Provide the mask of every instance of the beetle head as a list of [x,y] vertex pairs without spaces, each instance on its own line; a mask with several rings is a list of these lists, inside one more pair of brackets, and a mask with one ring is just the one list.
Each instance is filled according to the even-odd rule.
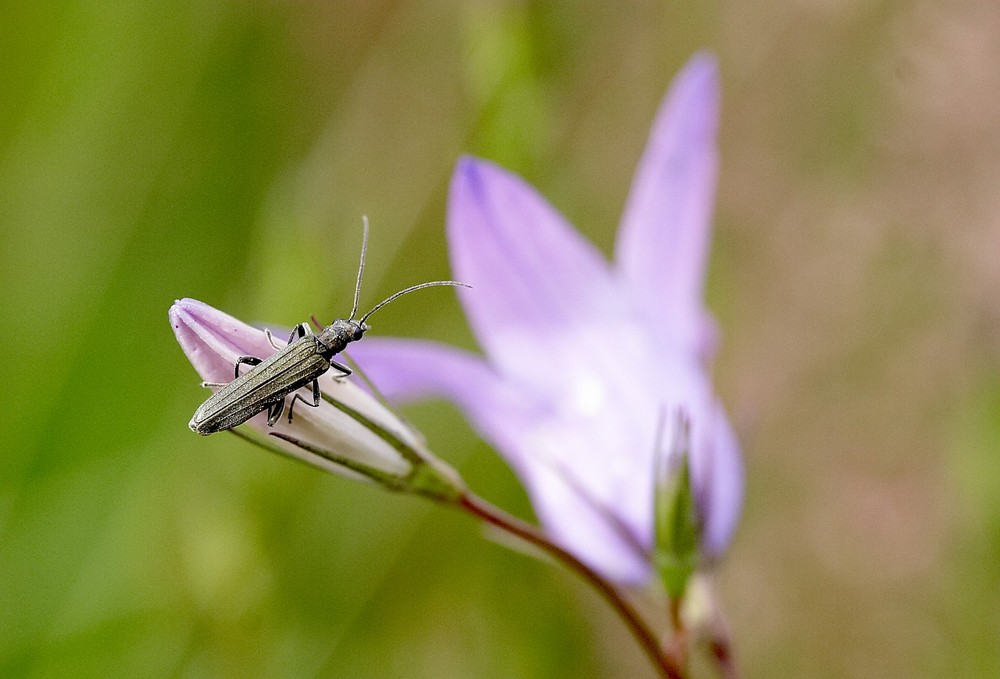
[[349,321],[350,327],[350,341],[359,341],[370,327],[365,323],[351,320],[353,321]]

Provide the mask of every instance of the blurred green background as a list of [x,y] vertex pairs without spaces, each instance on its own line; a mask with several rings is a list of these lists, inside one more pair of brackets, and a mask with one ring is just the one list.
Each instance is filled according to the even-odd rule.
[[[671,2],[363,2],[41,2],[0,4],[0,320],[5,331],[0,413],[0,677],[651,677],[640,651],[594,594],[564,571],[496,546],[467,518],[278,459],[229,436],[198,438],[185,425],[205,394],[173,339],[165,314],[175,297],[193,296],[246,319],[291,325],[314,313],[327,320],[348,310],[363,213],[373,222],[365,301],[448,272],[442,220],[449,174],[460,153],[488,156],[525,176],[607,253],[655,108],[677,69],[699,47],[717,50],[723,74],[722,172],[709,296],[724,331],[716,381],[744,441],[749,480],[744,522],[718,578],[743,668],[756,677],[1000,677],[1000,79],[1000,6],[991,0]],[[426,403],[407,412],[481,494],[527,518],[531,510],[509,471],[447,405]],[[412,296],[378,319],[376,332],[474,345],[451,294]]]

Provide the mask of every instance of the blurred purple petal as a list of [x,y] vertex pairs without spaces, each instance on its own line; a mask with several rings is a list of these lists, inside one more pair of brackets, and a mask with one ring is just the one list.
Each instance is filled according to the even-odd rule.
[[684,69],[661,110],[629,200],[618,243],[618,271],[612,272],[603,256],[577,234],[537,192],[518,177],[487,162],[466,158],[457,166],[449,195],[448,236],[454,277],[474,286],[458,293],[486,359],[433,344],[369,339],[352,352],[378,385],[396,399],[438,395],[457,403],[481,435],[501,452],[524,483],[540,521],[553,539],[608,577],[623,583],[642,583],[652,570],[654,463],[659,424],[666,413],[685,412],[691,420],[691,478],[701,522],[701,548],[708,559],[721,555],[733,533],[742,503],[742,471],[737,442],[713,394],[702,360],[715,346],[714,326],[701,301],[716,169],[715,133],[718,110],[718,78],[713,57],[700,54]]
[[660,341],[674,343],[703,355],[707,353],[706,334],[712,329],[703,307],[702,295],[710,236],[710,230],[718,163],[716,141],[719,107],[719,86],[716,59],[707,53],[700,53],[690,60],[675,80],[659,111],[645,152],[640,162],[626,206],[616,244],[616,262],[653,324]]
[[580,492],[580,484],[567,481],[567,470],[536,462],[527,472],[520,475],[526,486],[537,515],[547,534],[590,566],[615,582],[625,584],[640,585],[648,579],[650,572],[650,563],[646,553],[650,545],[642,544],[643,551],[636,550],[635,542],[640,536],[623,537],[623,531],[608,519],[608,513],[619,508],[597,505]]
[[710,434],[712,438],[706,444],[704,450],[709,461],[706,478],[702,482],[699,506],[703,520],[702,547],[709,558],[719,558],[728,547],[739,521],[743,503],[744,475],[742,459],[738,442],[721,405],[715,404],[715,425]]
[[[428,342],[393,339],[370,338],[352,348],[351,356],[388,399],[401,402],[423,397],[444,397],[457,405],[484,439],[496,447],[523,481],[542,524],[553,538],[596,568],[620,582],[642,582],[648,574],[645,516],[646,492],[635,493],[631,480],[637,471],[629,466],[643,456],[623,458],[617,468],[600,463],[606,447],[622,443],[611,420],[598,413],[596,417],[575,418],[573,413],[550,407],[529,390],[520,389],[499,377],[482,359],[460,350]],[[638,433],[635,427],[620,432],[626,442]]]
[[509,464],[518,472],[526,469],[518,441],[521,428],[543,415],[531,394],[519,393],[509,382],[502,380],[483,359],[465,351],[432,342],[400,339],[367,338],[350,349],[350,354],[378,390],[390,401],[401,403],[424,398],[443,398],[452,402],[460,409],[484,438],[502,451]]
[[387,338],[370,337],[350,347],[348,352],[384,396],[393,401],[402,402],[431,397],[444,397],[459,403],[472,403],[483,393],[500,387],[504,384],[483,359],[470,353],[448,346],[426,341]]
[[464,157],[458,164],[451,185],[448,209],[448,238],[454,277],[470,284],[473,289],[458,291],[476,338],[500,373],[540,385],[550,378],[566,374],[563,367],[553,364],[554,353],[551,340],[595,323],[594,309],[620,309],[617,290],[605,257],[588,242],[581,238],[557,211],[529,185],[515,175],[485,161]]

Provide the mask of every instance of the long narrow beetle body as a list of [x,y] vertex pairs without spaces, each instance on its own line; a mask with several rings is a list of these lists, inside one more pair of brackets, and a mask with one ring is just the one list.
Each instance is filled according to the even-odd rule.
[[[315,335],[304,322],[295,326],[286,345],[266,359],[243,355],[236,361],[233,381],[223,385],[205,384],[220,387],[195,412],[188,426],[196,433],[206,435],[233,428],[266,410],[268,414],[267,424],[272,427],[284,411],[286,395],[292,394],[287,417],[291,421],[295,402],[300,401],[312,407],[319,407],[321,398],[318,378],[334,367],[344,378],[353,372],[346,366],[332,359],[351,343],[360,340],[369,328],[365,321],[376,311],[401,296],[420,289],[435,286],[470,286],[453,281],[434,281],[411,286],[392,295],[376,305],[359,320],[355,320],[368,240],[368,222],[365,218],[362,249],[351,316],[346,320],[338,319]],[[294,391],[311,384],[312,398],[311,402]],[[249,371],[240,374],[241,364],[252,366]]]

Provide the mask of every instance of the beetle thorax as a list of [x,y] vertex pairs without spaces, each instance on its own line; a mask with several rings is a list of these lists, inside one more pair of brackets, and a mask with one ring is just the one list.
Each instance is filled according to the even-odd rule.
[[368,327],[358,321],[338,319],[315,336],[321,348],[321,353],[328,358],[342,351],[351,342],[360,340]]

